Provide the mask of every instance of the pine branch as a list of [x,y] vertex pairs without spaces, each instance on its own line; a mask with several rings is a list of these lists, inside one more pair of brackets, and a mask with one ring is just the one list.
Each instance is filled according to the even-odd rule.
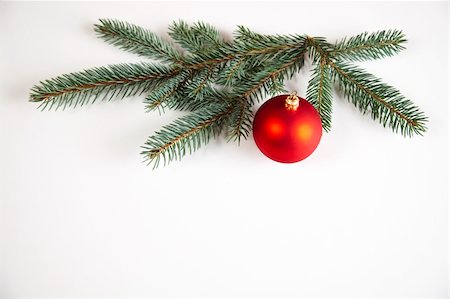
[[365,60],[378,59],[396,54],[406,48],[402,45],[407,42],[405,35],[400,30],[384,30],[376,32],[370,34],[366,32],[352,37],[348,39],[345,38],[335,45],[335,50],[332,51],[332,55],[344,60],[353,61],[361,61]]
[[411,136],[415,134],[421,135],[426,129],[425,123],[427,119],[422,111],[409,100],[404,97],[398,90],[384,83],[378,78],[354,66],[341,62],[331,63],[334,82],[337,81],[344,94],[364,114],[370,112],[373,119],[378,119],[384,127],[389,126],[395,133],[399,132],[405,136]]
[[307,91],[306,97],[310,102],[317,110],[321,118],[323,129],[327,132],[329,132],[331,128],[332,99],[332,86],[330,68],[323,59],[316,67],[313,71],[313,75],[309,81]]
[[251,108],[252,106],[249,100],[245,98],[238,98],[235,105],[230,117],[229,123],[228,138],[229,142],[230,140],[237,141],[239,145],[242,138],[246,140],[252,129],[252,123],[254,115]]
[[210,82],[215,74],[215,69],[214,65],[209,67],[201,70],[197,72],[196,76],[194,76],[186,87],[186,92],[188,97],[196,99],[201,101],[206,93],[208,87]]
[[165,107],[169,107],[173,106],[175,102],[180,100],[181,93],[180,89],[184,88],[184,85],[189,79],[192,75],[190,71],[181,72],[181,73],[166,81],[164,85],[158,87],[151,91],[144,101],[146,105],[146,111],[148,112],[157,109],[161,112]]
[[232,86],[239,80],[241,80],[247,75],[246,70],[248,70],[246,67],[246,62],[247,60],[243,57],[239,57],[229,62],[228,67],[226,68],[219,74],[218,83],[227,86]]
[[332,74],[332,79],[343,89],[344,93],[352,102],[356,106],[364,113],[370,112],[373,119],[378,119],[383,126],[389,126],[395,132],[399,132],[405,136],[411,136],[415,134],[421,135],[426,129],[425,123],[427,119],[424,115],[411,101],[407,99],[396,89],[386,84],[382,83],[380,79],[362,70],[334,59],[333,54],[333,49],[326,43],[316,38],[308,37],[308,45],[314,52],[314,60],[321,59],[327,63],[331,68]]
[[95,102],[101,95],[103,100],[110,100],[114,97],[121,98],[132,95],[140,94],[153,88],[168,79],[176,75],[177,71],[164,66],[147,63],[138,63],[136,64],[125,64],[111,65],[107,67],[98,67],[80,72],[67,74],[42,82],[31,89],[30,101],[35,102],[40,102],[43,109],[57,107],[55,108],[82,105]]
[[165,126],[159,131],[149,138],[143,147],[144,151],[142,153],[149,164],[153,162],[154,168],[158,167],[162,158],[164,166],[174,160],[178,160],[188,153],[190,154],[202,146],[208,143],[210,139],[218,135],[221,131],[232,110],[232,106],[216,104],[199,110],[189,115],[179,119],[170,124]]
[[162,62],[173,63],[173,62],[182,63],[183,61],[181,54],[168,43],[152,32],[141,27],[125,22],[107,19],[100,19],[100,24],[95,24],[95,30],[105,41],[126,51],[150,58],[161,60]]
[[234,32],[235,42],[250,45],[251,48],[258,49],[264,49],[276,47],[281,48],[294,48],[305,43],[305,35],[265,35],[256,33],[243,26],[238,26],[238,29]]
[[170,28],[169,35],[183,48],[190,52],[185,55],[176,50],[172,45],[146,29],[124,22],[106,19],[94,28],[104,40],[121,49],[170,64],[169,66],[146,63],[113,65],[63,75],[40,83],[32,88],[30,101],[39,102],[43,108],[74,106],[93,102],[100,98],[104,100],[131,95],[146,93],[145,105],[148,111],[169,109],[186,110],[192,113],[162,128],[146,141],[143,153],[147,161],[157,167],[161,161],[166,164],[196,150],[226,128],[229,140],[239,141],[247,138],[251,130],[253,114],[252,107],[256,101],[285,91],[284,82],[290,79],[304,66],[306,52],[315,66],[308,84],[307,97],[320,113],[324,130],[329,131],[331,126],[332,98],[332,82],[336,83],[353,104],[363,113],[370,113],[373,118],[406,136],[424,133],[427,119],[421,111],[395,89],[369,73],[343,62],[359,60],[377,59],[398,53],[406,40],[401,31],[381,31],[370,34],[364,33],[331,45],[325,38],[302,35],[261,35],[241,26],[234,34],[234,42],[225,41],[214,27],[200,22],[189,25],[182,21],[174,23]]
[[192,112],[218,103],[222,104],[234,100],[230,96],[230,90],[227,88],[222,88],[221,87],[219,91],[216,87],[208,86],[204,87],[202,91],[202,95],[201,99],[198,97],[192,97],[184,90],[179,91],[180,96],[177,101],[173,101],[168,108],[183,111],[188,111]]
[[196,54],[210,51],[212,48],[216,48],[223,47],[225,44],[224,40],[221,37],[217,29],[208,24],[201,22],[196,22],[193,26],[189,26],[186,22],[182,21],[178,21],[173,23],[169,28],[169,34],[175,41],[192,54]]

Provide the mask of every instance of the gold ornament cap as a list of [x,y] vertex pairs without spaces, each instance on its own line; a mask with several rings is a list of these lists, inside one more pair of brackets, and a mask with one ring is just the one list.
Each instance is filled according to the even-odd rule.
[[285,106],[287,110],[296,111],[299,106],[300,99],[299,98],[296,91],[294,91],[286,98],[285,102]]

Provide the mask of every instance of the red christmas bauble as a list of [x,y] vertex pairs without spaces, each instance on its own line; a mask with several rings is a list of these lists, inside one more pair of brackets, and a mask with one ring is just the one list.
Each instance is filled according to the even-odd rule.
[[322,126],[320,116],[314,107],[304,99],[293,94],[289,95],[281,95],[270,99],[261,106],[254,117],[253,126],[253,134],[256,144],[263,154],[273,160],[284,163],[292,163],[300,161],[312,154],[319,144],[322,134]]

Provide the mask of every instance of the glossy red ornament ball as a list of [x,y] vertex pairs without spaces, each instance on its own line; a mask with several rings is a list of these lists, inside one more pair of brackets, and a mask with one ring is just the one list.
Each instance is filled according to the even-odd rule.
[[293,94],[289,95],[281,95],[270,99],[261,106],[254,117],[253,126],[253,134],[256,144],[263,154],[273,160],[283,163],[292,163],[300,161],[312,154],[319,144],[322,134],[322,127],[320,115],[312,105],[304,99]]

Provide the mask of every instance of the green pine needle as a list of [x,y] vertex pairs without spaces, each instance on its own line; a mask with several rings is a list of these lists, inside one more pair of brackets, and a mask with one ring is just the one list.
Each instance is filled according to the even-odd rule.
[[198,110],[187,116],[183,117],[164,127],[149,138],[143,147],[144,149],[142,153],[149,164],[153,163],[154,167],[158,167],[162,159],[164,165],[174,160],[178,160],[188,153],[190,154],[202,146],[208,143],[210,139],[220,134],[224,125],[232,110],[231,106],[216,104]]
[[228,140],[236,141],[240,143],[241,139],[247,139],[252,130],[252,124],[254,115],[252,110],[250,101],[244,98],[239,98],[236,103],[232,112],[230,116],[229,126],[227,136],[228,134]]
[[345,38],[336,44],[333,53],[333,55],[341,59],[352,61],[358,61],[378,59],[390,56],[392,56],[405,49],[403,45],[407,41],[405,36],[400,30],[384,30],[376,32],[370,34],[366,32],[349,38]]
[[321,63],[317,64],[316,68],[313,70],[313,74],[308,84],[307,95],[306,93],[307,98],[313,105],[317,110],[321,118],[323,129],[327,132],[329,132],[331,128],[332,100],[332,87],[330,67],[329,65],[325,64],[325,60]]
[[405,98],[397,89],[384,83],[378,78],[354,66],[340,62],[336,62],[331,64],[333,76],[334,80],[338,82],[339,86],[352,103],[364,114],[369,112],[373,119],[378,120],[384,127],[389,126],[395,133],[400,132],[402,135],[411,137],[415,134],[422,135],[426,128],[427,117],[410,100]]
[[40,103],[43,109],[63,108],[91,103],[95,102],[99,98],[109,101],[114,98],[121,98],[142,93],[148,91],[174,76],[178,72],[165,66],[148,63],[129,63],[94,68],[80,72],[67,74],[48,80],[42,82],[31,89],[30,101]]
[[107,19],[100,19],[100,24],[94,25],[94,29],[99,35],[105,41],[126,51],[150,58],[159,60],[170,63],[177,62],[182,62],[182,55],[172,47],[172,45],[165,41],[154,33],[141,27],[125,22]]
[[182,21],[178,21],[173,23],[169,28],[169,35],[181,46],[192,54],[207,52],[211,50],[211,48],[218,48],[224,46],[225,44],[218,31],[213,27],[208,24],[201,22],[196,22],[193,26],[189,26],[186,22]]
[[152,111],[156,109],[160,110],[173,105],[178,99],[179,95],[178,91],[180,87],[188,78],[190,74],[189,72],[183,72],[166,81],[165,84],[156,88],[148,95],[144,101],[147,111]]

